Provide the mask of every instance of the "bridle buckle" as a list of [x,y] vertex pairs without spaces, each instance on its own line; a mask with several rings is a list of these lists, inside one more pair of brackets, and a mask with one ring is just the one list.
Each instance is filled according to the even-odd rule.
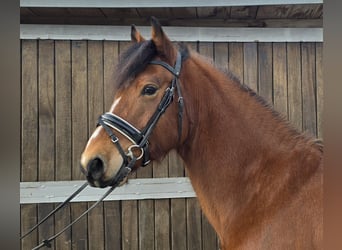
[[[127,150],[128,151],[126,155],[131,159],[136,158],[134,159],[139,160],[143,157],[144,153],[144,149],[138,145],[134,144],[130,146],[129,146]],[[136,148],[140,150],[141,151],[139,156],[137,157],[135,156],[133,150],[131,149],[133,149]]]

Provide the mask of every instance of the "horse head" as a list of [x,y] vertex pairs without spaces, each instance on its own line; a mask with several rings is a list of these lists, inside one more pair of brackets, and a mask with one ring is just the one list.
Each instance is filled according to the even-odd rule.
[[117,67],[115,83],[116,89],[113,103],[109,111],[99,118],[98,125],[88,141],[81,158],[81,170],[86,176],[90,184],[97,187],[103,187],[116,185],[124,183],[130,171],[148,164],[150,160],[160,159],[169,151],[177,146],[184,138],[187,126],[183,126],[183,102],[179,82],[181,65],[187,54],[187,50],[184,46],[181,53],[165,34],[160,24],[156,19],[152,17],[152,38],[147,41],[133,25],[131,31],[132,45],[122,54]]

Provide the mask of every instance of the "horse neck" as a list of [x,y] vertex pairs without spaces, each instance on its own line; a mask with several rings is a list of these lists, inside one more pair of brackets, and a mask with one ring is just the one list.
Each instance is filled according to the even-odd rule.
[[[255,206],[254,197],[258,192],[259,202],[271,202],[290,185],[296,185],[298,178],[308,178],[317,169],[321,157],[321,153],[311,140],[293,130],[269,108],[264,105],[235,82],[199,57],[193,55],[184,66],[182,85],[186,108],[189,131],[187,140],[178,150],[184,161],[192,183],[204,211],[218,233],[222,223],[229,224],[227,220],[232,221],[237,210],[241,211],[247,206]],[[222,218],[223,210],[226,218]]]

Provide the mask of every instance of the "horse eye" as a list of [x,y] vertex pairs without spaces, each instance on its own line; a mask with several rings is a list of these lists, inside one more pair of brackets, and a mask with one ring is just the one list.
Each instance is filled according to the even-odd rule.
[[151,85],[148,85],[144,87],[142,91],[142,95],[154,95],[156,93],[157,89],[156,87]]

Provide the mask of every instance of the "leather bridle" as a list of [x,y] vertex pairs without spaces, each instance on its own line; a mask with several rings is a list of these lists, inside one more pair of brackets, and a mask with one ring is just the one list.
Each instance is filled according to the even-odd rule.
[[[106,113],[100,116],[98,120],[98,125],[101,125],[105,130],[109,136],[112,142],[116,147],[122,158],[123,162],[118,172],[109,185],[113,185],[118,182],[121,182],[132,170],[137,160],[142,159],[142,167],[146,166],[150,161],[149,148],[149,142],[148,140],[155,126],[162,115],[173,101],[175,90],[177,90],[178,100],[178,140],[180,141],[182,133],[182,123],[184,102],[182,96],[179,82],[179,78],[182,62],[182,58],[180,52],[177,52],[177,56],[174,68],[165,62],[154,60],[150,61],[149,64],[159,65],[163,67],[173,74],[173,78],[170,84],[166,90],[156,110],[147,123],[144,129],[140,131],[131,124],[122,118],[112,113]],[[118,137],[116,136],[114,131],[118,132],[130,141],[133,144],[127,149],[126,153],[121,145]],[[140,150],[140,154],[136,156],[132,149],[136,149]]]
[[[173,74],[173,78],[169,86],[166,90],[156,110],[142,131],[139,130],[131,124],[117,115],[110,113],[106,113],[100,116],[98,120],[98,125],[102,126],[108,134],[111,140],[115,145],[120,154],[123,159],[123,162],[118,172],[108,186],[111,186],[101,198],[78,217],[63,229],[54,235],[42,241],[43,242],[32,249],[35,250],[45,246],[51,248],[51,242],[77,222],[94,208],[109,195],[132,170],[135,164],[138,160],[142,159],[142,166],[146,166],[150,162],[149,151],[149,142],[148,140],[156,124],[173,100],[175,90],[177,90],[178,100],[178,141],[180,142],[182,134],[182,126],[184,102],[182,96],[179,82],[179,78],[182,62],[182,58],[180,52],[177,52],[177,56],[175,66],[173,67],[162,61],[151,60],[149,64],[159,65],[163,67]],[[63,202],[41,220],[27,232],[20,237],[20,240],[24,238],[36,229],[40,225],[53,215],[59,210],[67,204],[83,190],[88,186],[88,182],[86,182],[81,186]],[[118,138],[114,132],[115,130],[132,142],[132,145],[128,147],[127,152],[123,149]],[[140,154],[136,156],[133,151],[134,147],[140,150]]]

